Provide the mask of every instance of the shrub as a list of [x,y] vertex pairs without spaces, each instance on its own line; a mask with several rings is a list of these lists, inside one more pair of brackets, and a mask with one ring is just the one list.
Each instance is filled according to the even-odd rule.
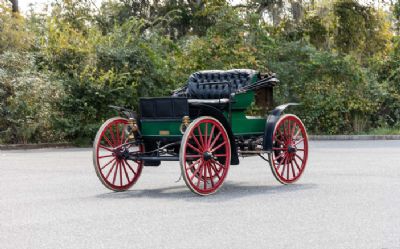
[[52,122],[53,118],[58,112],[54,105],[60,100],[62,94],[62,90],[58,82],[53,80],[48,74],[36,71],[34,64],[34,55],[27,53],[17,53],[7,52],[0,55],[0,142],[5,143],[51,142],[63,140],[63,134],[55,130]]

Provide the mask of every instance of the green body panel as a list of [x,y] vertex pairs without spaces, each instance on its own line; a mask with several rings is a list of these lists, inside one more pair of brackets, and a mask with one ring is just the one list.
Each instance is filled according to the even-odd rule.
[[[254,100],[255,95],[254,91],[247,91],[249,92],[240,93],[236,94],[233,98],[231,121],[231,127],[234,135],[256,135],[264,133],[266,119],[262,117],[248,117],[245,115],[245,111],[251,104]],[[142,136],[146,137],[181,137],[180,126],[182,121],[178,120],[141,120],[141,132]],[[252,79],[251,83],[255,83],[258,79],[256,74]],[[228,121],[230,122],[227,110],[224,114]],[[166,130],[169,134],[165,134]]]
[[[265,127],[266,119],[262,117],[246,116],[244,112],[242,111],[232,111],[231,116],[231,125],[232,131],[236,137],[236,135],[252,135],[263,134],[264,132]],[[228,118],[228,114],[227,112],[223,114]]]
[[[262,117],[258,117],[246,116],[243,111],[232,111],[231,121],[231,125],[232,131],[235,135],[256,135],[264,133],[266,119]],[[178,137],[182,136],[180,129],[181,121],[175,121],[153,120],[141,120],[141,132],[144,137],[148,136],[155,137]],[[228,120],[228,114],[227,112],[223,114]],[[165,132],[170,133],[165,135]]]
[[[141,120],[141,132],[142,136],[155,136],[159,137],[178,136],[182,136],[182,134],[180,131],[180,126],[182,123],[182,121],[160,120]],[[168,135],[164,134],[163,133],[162,135],[163,131],[168,131],[169,133]]]
[[[238,109],[244,110],[248,108],[254,100],[255,95],[254,91],[246,91],[248,92],[240,93],[236,94],[233,99],[232,111],[233,110],[240,110]],[[250,84],[252,84],[258,81],[259,79],[257,75],[254,75],[252,79]]]
[[248,91],[248,92],[236,94],[233,99],[232,110],[244,110],[248,108],[254,100],[254,95],[255,95],[254,91]]

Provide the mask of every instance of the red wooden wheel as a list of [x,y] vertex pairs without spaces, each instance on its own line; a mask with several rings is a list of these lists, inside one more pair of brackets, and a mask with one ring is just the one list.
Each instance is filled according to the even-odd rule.
[[141,173],[143,165],[143,161],[129,161],[126,157],[128,153],[137,151],[144,152],[143,146],[122,145],[128,141],[128,139],[125,132],[128,121],[124,118],[116,117],[108,120],[103,124],[97,133],[93,146],[93,161],[95,170],[98,177],[104,186],[114,191],[123,191],[128,189],[135,184]]
[[300,119],[294,115],[288,114],[281,117],[276,125],[273,136],[273,150],[269,157],[272,171],[276,179],[283,184],[289,184],[298,180],[304,171],[307,162],[308,154],[308,137],[304,126]]
[[187,186],[195,193],[201,195],[208,195],[217,191],[222,185],[225,179],[229,169],[231,157],[231,152],[230,141],[226,131],[222,124],[212,117],[201,117],[194,120],[188,127],[182,139],[180,151],[180,162],[183,177]]

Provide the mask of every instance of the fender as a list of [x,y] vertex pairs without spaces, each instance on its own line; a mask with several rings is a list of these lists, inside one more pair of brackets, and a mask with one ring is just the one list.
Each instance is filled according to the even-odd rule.
[[268,116],[266,124],[264,133],[263,146],[263,150],[266,151],[272,152],[272,148],[273,144],[272,145],[273,134],[276,125],[282,113],[287,107],[301,105],[298,103],[288,103],[276,107]]
[[221,111],[218,109],[212,106],[205,104],[198,103],[194,103],[190,106],[198,108],[197,113],[192,113],[190,114],[197,117],[202,116],[211,116],[218,120],[224,127],[228,134],[231,146],[231,165],[238,165],[239,161],[236,144],[234,135],[232,131],[231,127],[228,121]]

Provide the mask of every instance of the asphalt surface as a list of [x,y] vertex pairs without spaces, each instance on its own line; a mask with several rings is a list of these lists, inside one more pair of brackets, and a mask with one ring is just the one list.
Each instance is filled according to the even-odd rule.
[[231,167],[227,180],[221,190],[214,195],[205,197],[196,196],[186,188],[183,180],[176,182],[180,174],[178,162],[167,162],[158,167],[145,167],[137,184],[129,192],[113,193],[103,187],[94,172],[90,149],[50,149],[18,151],[0,151],[0,249],[37,248],[198,248],[377,248],[400,249],[400,141],[315,141],[310,143],[310,157],[305,173],[295,185],[280,185],[274,178],[267,163],[256,157],[242,159],[240,165]]

